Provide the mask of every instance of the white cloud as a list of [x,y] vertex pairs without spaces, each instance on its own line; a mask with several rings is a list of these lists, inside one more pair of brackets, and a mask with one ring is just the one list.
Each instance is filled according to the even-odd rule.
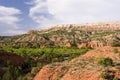
[[120,7],[119,5],[120,1],[118,0],[31,0],[33,1],[32,5],[33,5],[30,10],[30,12],[29,14],[32,19],[37,23],[39,24],[39,28],[41,28],[41,26],[45,27],[54,25],[59,24],[63,24],[80,23],[94,22],[111,21],[116,21],[120,20],[120,15],[119,17],[120,11],[119,12]]
[[19,22],[19,18],[15,15],[20,14],[21,14],[21,11],[17,9],[13,8],[6,7],[2,6],[0,6],[0,22],[2,22],[8,24],[15,24],[13,23]]
[[22,30],[6,30],[6,31],[2,33],[2,34],[6,35],[4,34],[9,35],[7,34],[11,35],[16,34],[16,35],[20,34],[24,34],[26,32]]
[[[51,14],[48,9],[48,5],[46,1],[44,0],[34,0],[33,3],[29,2],[32,4],[34,3],[33,7],[30,9],[29,17],[30,16],[37,24],[38,22],[38,28],[42,28],[46,26],[49,26],[54,24],[58,24],[60,22],[57,18],[56,20],[56,16],[55,18],[54,15]],[[40,26],[42,27],[39,27]]]
[[20,20],[18,16],[17,15],[22,13],[20,10],[15,8],[11,7],[0,6],[0,34],[3,35],[10,35],[17,34],[23,31],[19,30],[19,24],[18,24]]

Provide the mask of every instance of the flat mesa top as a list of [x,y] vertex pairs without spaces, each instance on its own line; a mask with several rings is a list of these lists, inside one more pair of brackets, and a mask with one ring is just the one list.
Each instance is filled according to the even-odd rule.
[[43,32],[50,31],[55,31],[63,29],[68,30],[74,29],[74,28],[78,30],[83,30],[88,31],[95,30],[99,31],[97,30],[103,30],[107,31],[107,30],[111,31],[116,30],[120,30],[120,22],[101,22],[97,23],[93,23],[79,24],[63,24],[50,27],[45,29],[40,30],[38,30]]

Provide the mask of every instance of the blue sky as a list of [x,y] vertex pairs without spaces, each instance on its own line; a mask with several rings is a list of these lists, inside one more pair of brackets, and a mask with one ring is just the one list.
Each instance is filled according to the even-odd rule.
[[31,29],[38,30],[56,25],[63,24],[73,24],[88,23],[101,22],[120,21],[120,15],[119,17],[120,11],[120,0],[0,0],[0,36],[7,36],[11,35],[22,34],[26,32]]

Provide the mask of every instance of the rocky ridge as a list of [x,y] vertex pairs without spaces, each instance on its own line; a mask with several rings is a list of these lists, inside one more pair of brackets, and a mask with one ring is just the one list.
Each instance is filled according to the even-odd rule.
[[76,47],[81,48],[79,47],[89,46],[94,48],[97,47],[106,46],[110,45],[115,41],[119,42],[120,36],[120,22],[109,22],[107,23],[101,23],[83,24],[72,24],[58,25],[47,29],[39,30],[31,30],[29,31],[25,34],[19,35],[8,37],[0,37],[0,46],[4,46],[8,45],[11,46],[32,47],[48,47],[52,46],[61,47]]

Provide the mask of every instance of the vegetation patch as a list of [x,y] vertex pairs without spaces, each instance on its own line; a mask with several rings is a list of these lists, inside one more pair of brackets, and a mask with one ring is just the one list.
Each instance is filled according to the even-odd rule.
[[116,41],[114,41],[111,45],[114,47],[120,47],[120,42]]
[[107,72],[106,70],[104,73],[103,71],[100,75],[100,77],[106,80],[119,80],[119,78],[117,76],[116,78],[114,72],[110,71]]
[[118,49],[116,48],[114,48],[113,51],[115,53],[119,53]]
[[98,60],[98,64],[105,66],[112,66],[113,64],[113,60],[110,58],[99,57]]
[[102,78],[106,79],[110,79],[110,78],[109,74],[105,73],[101,73],[100,76]]
[[[36,74],[44,65],[49,64],[56,62],[61,62],[66,60],[70,60],[85,53],[90,50],[92,49],[90,47],[78,49],[79,48],[60,48],[56,47],[46,48],[28,48],[26,47],[22,48],[18,48],[6,46],[4,47],[0,47],[0,53],[1,57],[0,59],[3,61],[0,61],[0,63],[3,65],[0,65],[0,67],[2,67],[6,69],[5,71],[7,71],[2,75],[4,76],[0,76],[0,79],[3,80],[32,80],[32,79]],[[20,58],[8,58],[10,57],[13,57],[15,54],[18,57],[22,57],[24,60],[22,64],[20,65],[15,65],[19,63],[17,62],[18,63],[14,63]],[[8,56],[7,60],[6,57],[3,56],[5,55]],[[6,61],[3,62],[4,58]],[[14,65],[12,64],[13,62],[14,64]],[[6,53],[8,54],[3,54]],[[9,56],[7,55],[11,55]],[[64,66],[63,68],[65,68]]]

